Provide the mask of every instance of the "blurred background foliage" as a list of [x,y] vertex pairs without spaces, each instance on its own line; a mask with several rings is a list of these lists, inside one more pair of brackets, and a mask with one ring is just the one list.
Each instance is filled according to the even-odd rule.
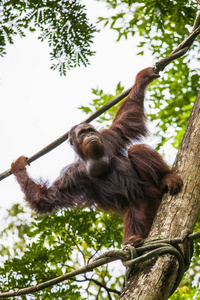
[[[63,274],[86,264],[96,255],[113,248],[121,248],[122,238],[122,219],[89,209],[61,211],[49,216],[36,217],[31,215],[28,208],[15,204],[11,209],[1,213],[6,218],[1,220],[0,245],[1,260],[0,277],[1,284],[0,288],[1,292],[17,288],[22,288],[37,284]],[[89,24],[86,9],[80,1],[73,0],[69,1],[60,0],[56,1],[41,0],[37,1],[3,0],[0,15],[0,55],[6,55],[6,43],[13,43],[13,35],[25,36],[25,30],[35,31],[39,27],[41,41],[48,40],[51,53],[52,69],[58,69],[61,75],[65,75],[67,69],[89,63],[89,57],[94,54],[91,49],[93,35],[96,29],[95,24]],[[198,10],[197,1],[175,0],[169,0],[164,2],[159,0],[104,0],[110,11],[109,19],[99,15],[99,22],[118,33],[118,42],[123,38],[131,38],[135,35],[140,37],[138,45],[138,55],[143,55],[148,47],[156,61],[168,55],[182,40],[186,38],[191,30]],[[171,63],[166,67],[164,75],[158,80],[152,83],[148,90],[148,120],[154,123],[154,135],[158,140],[156,148],[164,152],[167,142],[177,149],[180,145],[194,101],[199,90],[199,62],[200,58],[199,45],[200,40],[198,36],[187,55]],[[119,293],[123,285],[124,270],[120,262],[98,268],[87,274],[46,289],[32,295],[18,297],[18,299],[118,299]],[[199,287],[200,273],[199,265],[200,245],[196,240],[194,255],[191,266],[181,282],[180,286],[170,299],[200,299]],[[92,89],[94,98],[87,107],[80,107],[86,114],[94,111],[122,92],[124,87],[118,82],[115,95],[106,92],[101,89]],[[117,108],[112,108],[97,120],[104,127],[109,125]],[[195,230],[200,230],[200,220],[198,220]],[[81,48],[82,57],[77,51]]]

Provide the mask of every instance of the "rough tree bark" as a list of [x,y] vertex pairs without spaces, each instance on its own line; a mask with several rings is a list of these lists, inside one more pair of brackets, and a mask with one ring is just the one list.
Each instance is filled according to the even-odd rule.
[[[177,195],[173,196],[166,195],[164,196],[150,233],[150,237],[180,237],[182,230],[187,228],[193,231],[200,209],[200,92],[199,92],[192,110],[188,125],[174,164],[180,174],[184,184],[182,189]],[[141,300],[164,300],[169,298],[178,274],[178,263],[175,257],[169,254],[166,254],[140,265],[139,271],[131,277],[124,289],[120,297],[120,300],[128,299]]]

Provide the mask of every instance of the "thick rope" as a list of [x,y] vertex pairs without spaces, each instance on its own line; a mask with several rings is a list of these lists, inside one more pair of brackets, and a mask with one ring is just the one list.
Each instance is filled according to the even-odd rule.
[[[108,251],[96,258],[90,263],[76,270],[37,285],[21,289],[16,289],[13,291],[0,293],[0,299],[13,297],[37,292],[54,285],[64,281],[68,279],[74,279],[75,276],[86,273],[91,271],[95,268],[103,265],[117,260],[121,260],[123,264],[127,269],[125,276],[126,284],[130,275],[132,276],[132,272],[136,271],[135,267],[140,263],[151,259],[160,255],[166,254],[170,254],[176,257],[178,261],[179,265],[178,275],[176,281],[170,295],[172,295],[177,288],[182,278],[184,273],[187,269],[192,256],[192,252],[187,250],[192,247],[190,246],[193,244],[193,240],[200,238],[200,231],[199,231],[190,235],[188,230],[183,230],[180,237],[171,239],[159,238],[147,238],[144,243],[141,247],[135,247],[131,245],[125,247],[121,250],[114,250]],[[182,251],[179,245],[184,246]]]
[[[187,229],[182,231],[180,239],[181,243],[183,249],[177,244],[175,239],[167,240],[163,238],[147,238],[145,242],[143,247],[136,249],[134,246],[134,252],[132,249],[132,253],[134,253],[134,258],[128,261],[123,262],[123,265],[127,268],[125,276],[125,283],[127,283],[130,275],[132,276],[134,272],[136,272],[135,266],[139,263],[143,262],[160,255],[166,254],[170,254],[176,257],[179,263],[179,267],[178,274],[176,281],[171,292],[171,296],[173,294],[179,285],[184,274],[188,270],[191,260],[193,253],[193,240],[188,238],[191,233],[192,232]],[[141,250],[143,254],[146,250],[151,251],[146,253],[141,256],[137,257],[137,256]]]
[[[154,246],[156,249],[149,252],[141,256],[131,260],[124,262],[123,265],[128,267],[127,272],[128,274],[132,274],[132,271],[137,271],[132,268],[139,263],[144,262],[160,255],[166,254],[170,254],[176,257],[179,263],[179,269],[177,278],[172,291],[171,294],[172,295],[175,291],[179,285],[180,282],[186,269],[185,267],[184,260],[182,253],[180,252],[174,247],[173,246],[166,243],[159,243],[161,244],[157,244]],[[125,277],[126,280],[128,280],[127,275]]]

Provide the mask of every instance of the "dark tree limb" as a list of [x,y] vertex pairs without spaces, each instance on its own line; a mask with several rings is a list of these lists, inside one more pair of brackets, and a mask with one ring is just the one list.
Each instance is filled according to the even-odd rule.
[[104,284],[92,278],[87,278],[89,277],[85,276],[86,280],[89,281],[93,282],[94,283],[98,286],[104,289],[108,292],[110,293],[114,293],[119,295],[121,294],[118,290],[110,288],[107,287],[106,284]]

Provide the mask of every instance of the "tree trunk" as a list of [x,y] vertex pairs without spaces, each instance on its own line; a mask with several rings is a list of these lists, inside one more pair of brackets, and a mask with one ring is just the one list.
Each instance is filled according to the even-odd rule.
[[[187,228],[193,231],[200,209],[200,91],[192,110],[188,125],[174,164],[182,178],[183,182],[183,188],[177,195],[171,196],[167,194],[164,196],[153,225],[149,237],[167,237],[171,238],[176,237],[180,237],[183,230]],[[177,277],[179,265],[177,259],[173,256],[169,254],[165,254],[140,265],[138,272],[131,277],[124,289],[120,297],[120,300],[128,299],[141,300],[166,300],[170,295]]]

